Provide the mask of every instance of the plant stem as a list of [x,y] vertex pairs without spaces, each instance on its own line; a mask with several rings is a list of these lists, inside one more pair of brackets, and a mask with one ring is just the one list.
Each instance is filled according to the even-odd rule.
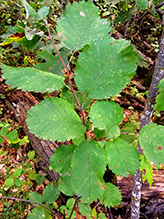
[[69,70],[68,65],[65,64],[59,52],[56,47],[54,42],[53,42],[52,38],[48,24],[48,23],[45,17],[44,19],[48,32],[48,36],[51,42],[59,57],[61,61],[64,66],[65,70],[66,69],[69,81],[71,92],[72,92],[75,99],[78,105],[80,112],[81,110],[83,123],[86,127],[85,116],[85,115],[82,107],[78,100],[78,99],[73,88],[72,82],[71,79]]
[[55,212],[48,208],[44,205],[37,202],[23,199],[16,198],[12,197],[0,196],[0,199],[3,199],[1,198],[5,199],[17,201],[28,202],[29,203],[38,205],[44,208],[49,211],[55,216]]
[[80,198],[78,197],[76,197],[74,204],[74,205],[70,214],[69,219],[71,219],[74,209],[78,199]]

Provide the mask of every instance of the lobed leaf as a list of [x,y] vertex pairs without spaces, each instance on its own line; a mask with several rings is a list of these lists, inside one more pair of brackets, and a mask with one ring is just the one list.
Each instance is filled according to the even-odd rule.
[[80,53],[75,74],[75,81],[80,91],[87,94],[90,98],[97,99],[102,99],[109,98],[117,94],[130,82],[130,78],[135,74],[137,59],[133,50],[133,46],[128,42],[123,39],[117,41],[111,37],[110,39],[100,39],[96,42],[92,42],[89,46],[85,46],[82,53]]
[[84,135],[85,131],[85,127],[82,123],[79,117],[70,104],[66,101],[60,98],[50,97],[52,98],[47,98],[38,105],[36,105],[29,110],[28,113],[26,122],[31,133],[33,133],[37,136],[46,140],[48,139],[52,141],[56,141],[63,142],[67,140],[68,141],[70,140]]
[[83,48],[84,45],[89,44],[93,39],[93,41],[97,39],[102,38],[105,36],[108,36],[108,32],[110,31],[109,25],[110,25],[108,21],[104,19],[99,20],[101,19],[100,18],[98,14],[99,10],[95,5],[91,3],[91,1],[86,2],[82,1],[78,2],[80,3],[74,2],[72,6],[67,4],[66,11],[62,11],[61,17],[57,24],[57,31],[59,36],[61,36],[62,40],[66,47],[70,48],[71,50],[76,51],[82,48]]
[[0,68],[2,68],[3,75],[1,76],[8,81],[5,82],[10,85],[10,83],[12,87],[16,87],[19,89],[23,89],[21,90],[26,91],[45,92],[50,92],[61,89],[63,86],[64,77],[57,75],[49,73],[48,72],[39,70],[32,67],[11,67],[0,63]]
[[[59,57],[56,54],[55,56],[51,54],[45,50],[37,53],[38,54],[37,57],[40,57],[46,61],[44,63],[40,63],[34,66],[34,67],[43,71],[51,72],[51,73],[63,76],[64,74],[62,70],[62,67],[63,65]],[[66,48],[64,48],[61,52],[60,50],[60,54],[64,62],[67,63],[68,56],[70,51]]]
[[108,142],[105,146],[105,155],[109,168],[110,169],[115,173],[120,176],[125,176],[126,178],[129,174],[133,175],[136,171],[139,166],[139,153],[136,148],[135,148],[125,141],[120,138],[118,138],[113,141]]
[[164,140],[163,136],[164,132],[164,127],[161,125],[154,124],[150,124],[148,125],[143,127],[139,133],[139,142],[144,154],[149,162],[154,162],[155,165],[159,165],[159,163],[160,163],[164,164]]
[[119,127],[120,123],[123,119],[123,111],[118,104],[117,104],[113,102],[104,101],[97,102],[97,101],[93,104],[92,105],[91,110],[89,115],[93,124],[94,127],[96,127],[101,130],[105,130],[106,132],[106,136],[109,138],[115,138],[119,136],[120,134],[120,129]]

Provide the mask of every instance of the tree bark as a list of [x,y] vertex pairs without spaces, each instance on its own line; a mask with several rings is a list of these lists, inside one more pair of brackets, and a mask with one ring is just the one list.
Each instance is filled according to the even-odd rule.
[[[158,93],[158,89],[157,87],[160,81],[164,76],[164,29],[163,31],[161,41],[160,43],[158,56],[155,65],[155,67],[151,84],[146,101],[144,111],[141,117],[141,122],[140,129],[142,129],[142,127],[151,123],[154,105],[155,103],[155,99]],[[140,208],[141,190],[141,186],[142,182],[141,177],[141,173],[139,169],[138,169],[136,173],[134,174],[133,179],[133,184],[131,209],[131,219],[138,219],[140,215]],[[138,142],[138,146],[137,148],[141,155],[143,152]],[[164,25],[164,14],[163,16],[163,27]]]

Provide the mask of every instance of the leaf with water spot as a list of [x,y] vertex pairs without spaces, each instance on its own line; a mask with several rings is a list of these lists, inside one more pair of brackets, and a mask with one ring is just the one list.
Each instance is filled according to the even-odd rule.
[[79,3],[75,2],[71,5],[67,4],[66,11],[62,11],[61,17],[57,23],[57,31],[66,47],[70,48],[71,50],[76,51],[80,49],[85,45],[90,43],[90,42],[104,37],[108,37],[108,32],[112,29],[109,27],[110,23],[105,19],[100,19],[100,17],[98,14],[99,11],[97,7],[89,1],[87,2],[83,1],[79,1]]
[[163,136],[164,132],[164,126],[155,124],[150,124],[148,125],[143,127],[139,133],[139,142],[144,154],[149,162],[154,162],[154,164],[159,165],[159,163],[160,163],[164,164],[164,140]]

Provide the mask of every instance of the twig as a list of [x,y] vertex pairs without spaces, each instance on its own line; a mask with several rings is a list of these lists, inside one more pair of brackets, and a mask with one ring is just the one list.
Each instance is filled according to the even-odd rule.
[[73,212],[75,209],[74,209],[78,199],[80,198],[78,197],[76,197],[74,205],[70,214],[69,219],[71,219]]
[[28,202],[29,203],[38,205],[44,208],[49,211],[54,215],[55,215],[55,212],[48,208],[44,205],[37,202],[23,199],[16,198],[12,197],[0,196],[0,199],[3,199],[1,198],[5,199],[17,201]]
[[[70,87],[70,88],[77,103],[79,107],[80,112],[81,110],[83,123],[86,127],[85,115],[82,107],[78,100],[78,99],[74,91],[70,75],[68,65],[65,64],[61,56],[54,43],[52,39],[52,38],[48,24],[47,20],[46,19],[45,17],[44,19],[48,32],[48,36],[51,42],[59,57],[61,61],[64,66],[65,70],[66,69],[69,81]],[[86,135],[85,136],[86,138]]]
[[[141,116],[141,121],[140,130],[144,126],[151,124],[152,117],[154,105],[155,105],[155,99],[158,93],[158,89],[157,87],[161,79],[163,78],[164,74],[164,32],[163,30],[161,41],[159,48],[159,51],[156,63],[155,62],[155,67],[151,84],[146,101],[144,111],[142,115]],[[138,169],[136,173],[134,174],[133,179],[132,199],[131,210],[131,219],[138,219],[140,215],[140,208],[141,190],[141,186],[142,182],[141,177],[141,171]],[[143,152],[143,150],[141,148],[139,142],[137,148],[141,155]],[[163,27],[164,25],[164,14],[163,16]]]

